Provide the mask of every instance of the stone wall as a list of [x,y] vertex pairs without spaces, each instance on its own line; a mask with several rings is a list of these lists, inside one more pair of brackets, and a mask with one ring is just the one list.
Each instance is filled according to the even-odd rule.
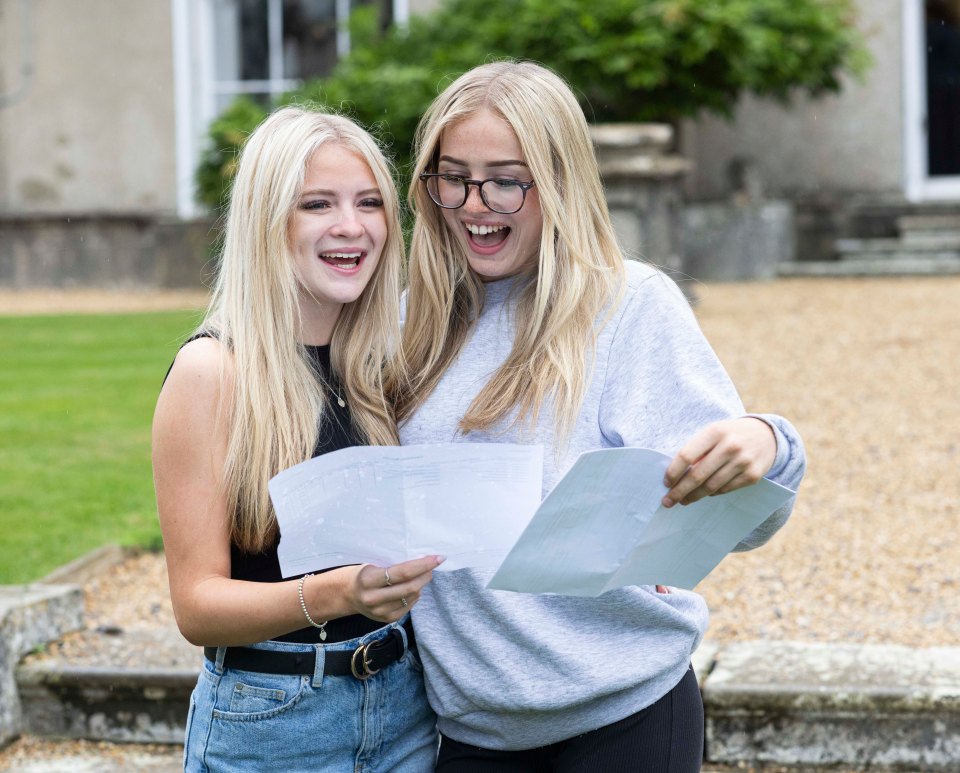
[[793,206],[785,201],[744,202],[728,201],[705,204],[689,204],[683,210],[684,270],[695,279],[702,281],[733,281],[774,279],[777,275],[779,264],[795,260],[796,246]]
[[210,220],[183,221],[145,216],[106,213],[89,215],[42,215],[0,216],[0,286],[13,289],[89,287],[104,288],[189,288],[203,286],[210,278],[216,233]]
[[758,165],[772,197],[780,198],[825,192],[850,195],[855,192],[880,196],[903,196],[904,182],[903,32],[901,0],[855,0],[857,26],[864,34],[874,62],[862,81],[844,76],[841,93],[814,99],[796,93],[788,105],[747,95],[740,99],[730,120],[708,114],[683,122],[681,152],[697,162],[686,182],[687,193],[694,199],[714,200],[724,195],[728,167],[735,158],[748,157]]
[[0,92],[11,96],[0,109],[0,213],[82,213],[92,210],[135,213],[174,212],[176,208],[176,166],[173,55],[173,28],[170,2],[122,2],[118,0],[85,0],[71,3],[58,0],[0,3]]

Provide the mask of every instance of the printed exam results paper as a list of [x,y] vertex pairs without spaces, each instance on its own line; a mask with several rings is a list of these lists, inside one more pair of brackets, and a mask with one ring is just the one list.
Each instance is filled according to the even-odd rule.
[[375,446],[349,447],[313,458],[277,474],[267,483],[281,530],[278,554],[283,577],[349,564],[370,563],[386,566],[426,555],[446,555],[442,570],[499,566],[540,504],[542,480],[542,446],[506,444],[450,443],[393,447]]
[[320,456],[277,474],[268,484],[282,533],[278,552],[284,577],[352,563],[391,564],[428,554],[447,555],[441,571],[470,567],[495,571],[488,589],[593,596],[624,585],[660,584],[693,589],[741,540],[795,494],[767,479],[750,487],[688,505],[664,509],[659,503],[667,489],[661,482],[671,457],[644,448],[617,448],[585,452],[541,503],[542,447],[505,444],[455,443],[400,447],[354,447]]
[[769,480],[722,495],[704,498],[692,504],[665,508],[659,503],[667,490],[662,481],[671,458],[654,450],[630,447],[591,451],[581,454],[571,469],[546,497],[514,548],[486,587],[492,589],[585,596],[594,596],[625,585],[668,585],[691,590],[745,537],[796,493]]

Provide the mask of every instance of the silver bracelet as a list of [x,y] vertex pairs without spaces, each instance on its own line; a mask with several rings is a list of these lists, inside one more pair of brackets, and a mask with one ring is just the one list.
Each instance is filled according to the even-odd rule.
[[307,573],[301,577],[298,584],[298,596],[300,605],[304,615],[309,624],[314,627],[320,629],[319,637],[322,642],[327,638],[327,634],[324,628],[329,621],[325,621],[319,624],[314,621],[308,611],[305,602],[303,591],[304,583],[307,577],[315,576],[311,573]]

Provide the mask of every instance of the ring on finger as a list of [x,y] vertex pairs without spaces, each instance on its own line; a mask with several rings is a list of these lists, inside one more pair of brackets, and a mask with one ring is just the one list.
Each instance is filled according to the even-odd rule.
[[404,608],[408,608],[410,606],[409,605],[405,597],[401,597],[401,599],[400,600]]
[[391,586],[392,582],[389,574],[388,569],[384,569],[385,585],[387,586]]

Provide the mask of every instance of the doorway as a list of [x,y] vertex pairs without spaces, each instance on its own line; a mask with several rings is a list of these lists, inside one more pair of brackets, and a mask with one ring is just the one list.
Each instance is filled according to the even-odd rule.
[[904,21],[907,193],[911,200],[960,200],[960,0],[904,0]]

